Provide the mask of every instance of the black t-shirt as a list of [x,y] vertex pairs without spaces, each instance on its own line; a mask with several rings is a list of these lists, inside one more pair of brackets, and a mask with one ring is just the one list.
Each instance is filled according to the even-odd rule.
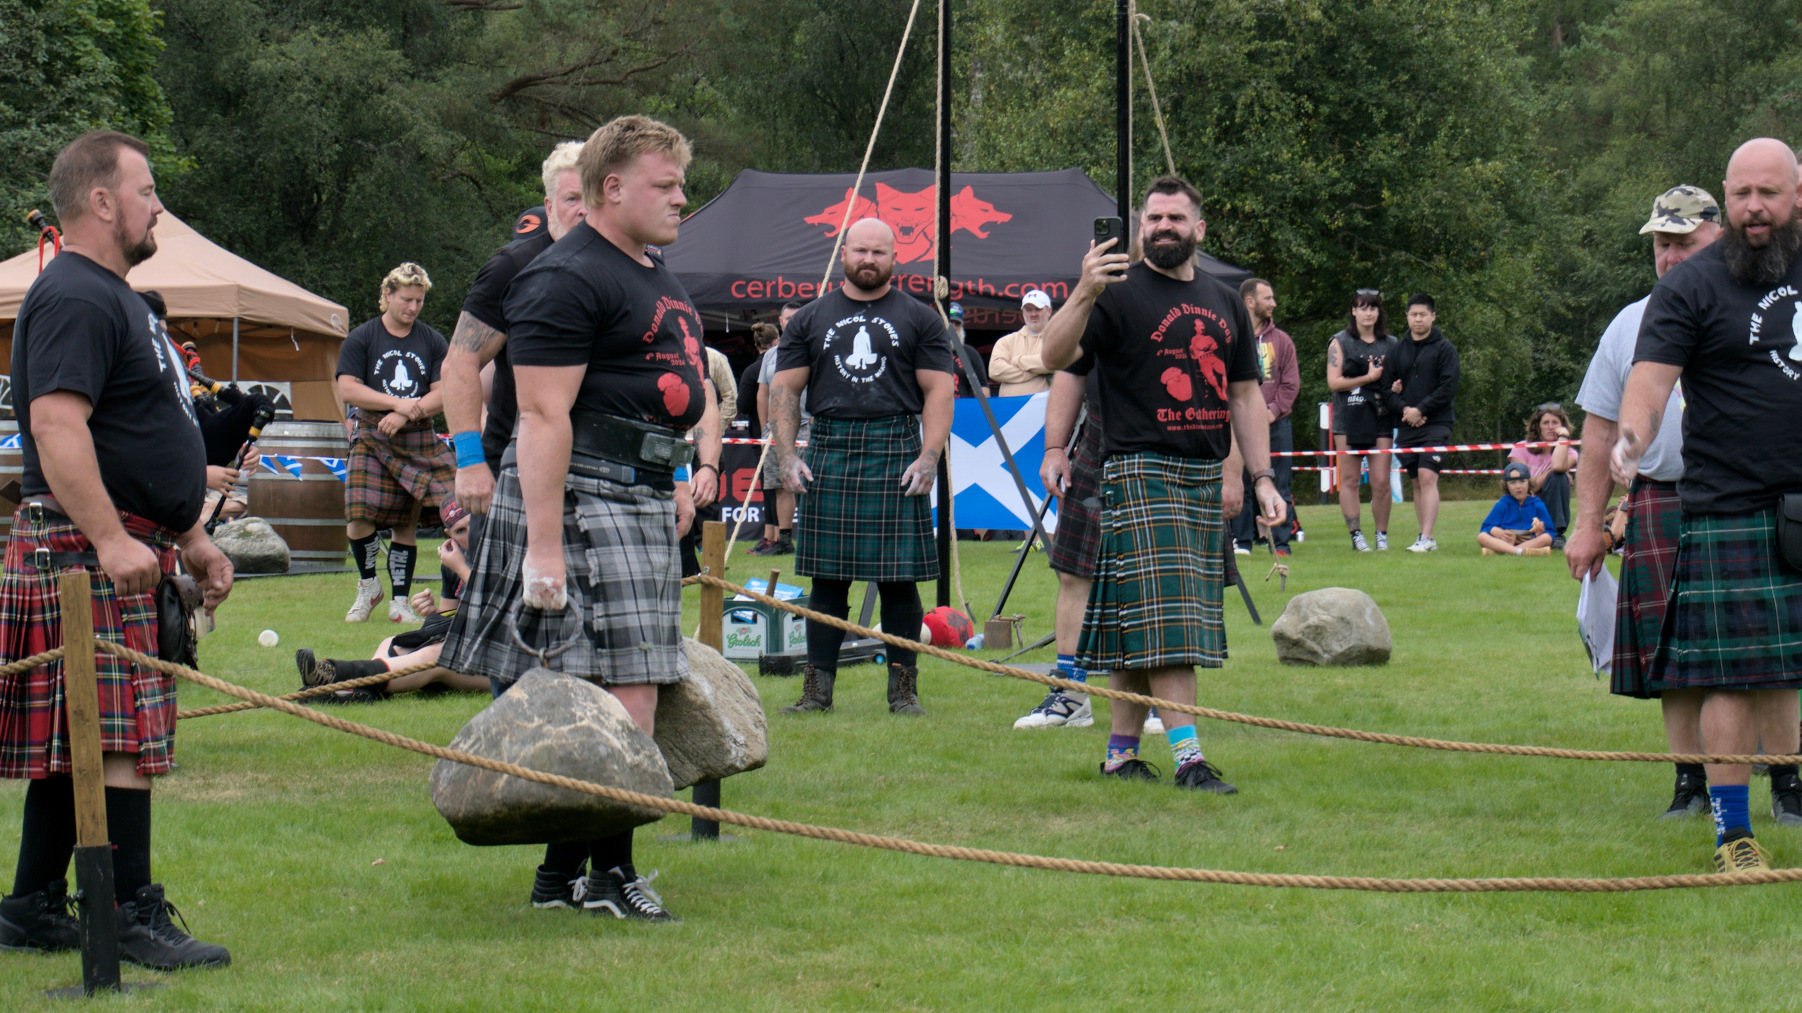
[[925,369],[950,374],[957,372],[948,331],[935,310],[893,288],[881,298],[873,301],[853,300],[837,288],[804,307],[792,318],[777,348],[777,371],[807,367],[811,369],[805,398],[811,415],[842,418],[874,418],[921,413],[925,402],[915,374]]
[[761,353],[750,362],[741,374],[738,381],[737,394],[738,417],[749,421],[754,432],[761,421],[758,416],[757,399],[760,385],[759,378],[762,362]]
[[1673,269],[1655,287],[1642,319],[1634,360],[1682,366],[1684,474],[1678,487],[1684,510],[1702,514],[1747,513],[1772,506],[1783,492],[1802,492],[1802,457],[1784,450],[1788,435],[1802,431],[1802,257],[1776,286],[1752,287],[1735,280],[1726,269],[1721,244],[1712,244]]
[[984,387],[989,386],[987,367],[980,353],[966,342],[962,341],[952,341],[953,367],[956,382],[954,394],[955,398],[968,398],[977,396],[971,387],[963,369],[963,364],[967,361],[976,375],[978,383]]
[[[542,229],[501,248],[481,267],[466,297],[463,310],[476,320],[504,334],[510,333],[504,311],[504,298],[513,279],[541,253],[550,248],[553,241],[548,231]],[[507,346],[504,342],[494,361],[494,369],[482,439],[484,454],[490,468],[498,475],[500,458],[511,439],[518,412],[516,390]]]
[[1332,401],[1336,431],[1346,434],[1351,442],[1367,443],[1377,438],[1389,436],[1396,423],[1390,412],[1392,383],[1400,375],[1397,369],[1401,340],[1392,334],[1366,343],[1342,329],[1330,340],[1340,348],[1342,355],[1341,376],[1348,378],[1365,376],[1376,362],[1385,369],[1377,382],[1344,391],[1334,391]]
[[641,420],[685,431],[699,421],[706,405],[703,381],[706,374],[701,321],[682,285],[659,258],[646,268],[585,223],[581,222],[516,276],[503,303],[510,326],[508,344],[514,366],[588,366],[575,403],[576,409]]
[[[335,374],[352,376],[377,392],[400,398],[422,399],[440,378],[441,365],[448,349],[448,341],[431,326],[416,319],[407,337],[392,336],[379,316],[359,325],[350,332],[342,346]],[[371,417],[378,417],[383,413],[370,411]]]
[[118,276],[76,253],[66,252],[56,257],[27,291],[15,325],[12,354],[13,395],[23,450],[22,490],[27,497],[50,494],[31,432],[31,399],[60,391],[82,394],[94,406],[88,424],[104,486],[115,507],[149,519],[179,533],[197,523],[205,498],[205,447],[191,401],[184,363],[144,300]]
[[1243,301],[1229,288],[1201,271],[1189,282],[1169,278],[1142,262],[1127,269],[1126,281],[1107,287],[1097,299],[1082,340],[1085,356],[1090,356],[1107,417],[1103,446],[1107,455],[1150,452],[1176,457],[1224,460],[1230,452],[1228,384],[1260,378],[1255,333]]

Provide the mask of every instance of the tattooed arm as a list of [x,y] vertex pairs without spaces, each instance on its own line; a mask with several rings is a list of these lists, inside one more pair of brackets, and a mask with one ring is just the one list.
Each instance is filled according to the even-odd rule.
[[[506,341],[506,335],[464,312],[460,315],[442,366],[439,390],[442,394],[443,408],[450,433],[480,432],[485,400],[480,371],[496,357]],[[471,513],[486,513],[493,494],[493,475],[484,463],[458,468],[455,494],[460,504]]]
[[720,421],[721,411],[712,380],[705,380],[706,405],[702,419],[692,430],[696,451],[696,457],[690,469],[690,482],[694,508],[705,508],[717,500],[720,489],[720,464],[722,450]]
[[769,406],[773,428],[770,452],[775,455],[779,472],[786,488],[798,492],[805,491],[805,483],[813,478],[811,471],[797,453],[795,444],[800,424],[800,395],[806,388],[810,374],[808,366],[777,371],[769,390]]
[[1329,389],[1335,392],[1349,391],[1359,386],[1365,378],[1361,377],[1348,379],[1343,375],[1344,355],[1340,342],[1335,338],[1329,340],[1327,377]]
[[1656,437],[1663,420],[1663,412],[1682,370],[1680,366],[1645,361],[1634,364],[1623,394],[1618,428],[1619,436],[1611,452],[1614,480],[1629,487],[1637,474],[1639,461],[1646,449]]

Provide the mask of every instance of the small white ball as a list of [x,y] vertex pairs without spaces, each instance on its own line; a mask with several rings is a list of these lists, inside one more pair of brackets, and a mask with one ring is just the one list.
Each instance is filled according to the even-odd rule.
[[279,642],[279,637],[275,630],[265,629],[259,634],[258,639],[259,644],[265,647],[275,647]]

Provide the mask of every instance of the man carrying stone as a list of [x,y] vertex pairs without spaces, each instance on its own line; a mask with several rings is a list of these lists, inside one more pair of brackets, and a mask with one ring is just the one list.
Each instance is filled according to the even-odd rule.
[[[464,601],[444,646],[441,662],[455,671],[488,676],[500,691],[534,666],[537,652],[560,651],[554,667],[599,684],[612,693],[646,734],[652,734],[660,684],[686,679],[677,542],[676,473],[693,455],[682,434],[702,418],[707,400],[701,321],[681,284],[646,247],[674,242],[686,200],[682,188],[691,148],[679,131],[640,115],[611,120],[586,140],[579,161],[586,216],[515,277],[503,305],[519,403],[518,435],[506,451]],[[632,831],[604,838],[551,845],[537,874],[532,900],[539,907],[579,906],[591,913],[658,921],[671,918],[633,866]]]
[[990,379],[999,385],[999,397],[1027,396],[1051,389],[1054,371],[1043,364],[1042,353],[1043,330],[1051,315],[1051,302],[1045,291],[1035,288],[1028,291],[1022,299],[1021,309],[1024,325],[1021,329],[999,338],[992,351],[989,371]]
[[432,420],[441,408],[440,370],[448,345],[443,335],[417,319],[432,282],[419,264],[404,263],[383,278],[379,302],[382,314],[354,328],[343,342],[336,372],[338,398],[357,409],[345,487],[346,531],[359,576],[357,597],[345,617],[347,622],[366,622],[381,596],[376,567],[379,528],[392,529],[388,563],[391,588],[387,617],[394,622],[420,622],[408,602],[417,559],[416,528],[421,507],[449,496],[455,480],[455,456],[436,436]]
[[[878,219],[862,219],[847,230],[842,253],[844,282],[794,316],[777,348],[779,359],[770,398],[776,432],[773,450],[779,457],[785,486],[802,493],[796,573],[814,578],[810,603],[819,613],[848,617],[850,586],[862,580],[877,583],[884,630],[919,631],[923,612],[916,582],[936,579],[939,572],[928,498],[952,421],[954,360],[947,328],[935,312],[890,284],[895,262],[893,231]],[[783,712],[830,711],[843,630],[808,620],[808,656],[802,697]],[[891,713],[919,715],[916,653],[896,648],[890,651],[888,702]],[[815,418],[805,460],[795,450],[803,391]]]
[[[1252,476],[1265,523],[1277,524],[1285,513],[1268,460],[1268,412],[1259,387],[1255,335],[1247,308],[1236,292],[1195,269],[1194,252],[1204,234],[1198,191],[1181,178],[1166,176],[1152,182],[1137,224],[1146,259],[1133,265],[1109,243],[1090,249],[1071,297],[1046,327],[1045,362],[1062,369],[1081,355],[1091,357],[1107,419],[1101,498],[1101,541],[1076,661],[1087,671],[1109,670],[1110,686],[1192,705],[1196,698],[1195,665],[1218,668],[1224,660],[1222,511],[1237,513],[1243,493],[1240,472],[1222,466],[1236,446]],[[1202,754],[1191,716],[1166,712],[1164,720],[1180,787],[1222,794],[1237,792]],[[1117,701],[1111,708],[1113,732],[1101,770],[1104,776],[1156,780],[1157,772],[1137,755],[1146,708]]]
[[1410,340],[1402,343],[1396,354],[1396,378],[1391,387],[1404,406],[1396,442],[1400,463],[1415,483],[1415,507],[1420,534],[1407,551],[1423,554],[1438,549],[1434,535],[1440,503],[1438,479],[1444,453],[1402,452],[1404,448],[1449,445],[1455,419],[1453,405],[1460,378],[1460,362],[1456,348],[1444,338],[1436,324],[1436,304],[1430,295],[1418,292],[1408,301],[1407,314]]
[[[1628,512],[1611,663],[1611,691],[1619,695],[1660,700],[1667,743],[1673,753],[1701,753],[1699,725],[1706,691],[1697,689],[1652,690],[1647,685],[1666,610],[1682,519],[1678,482],[1683,476],[1682,445],[1683,397],[1674,388],[1664,408],[1664,422],[1638,461],[1638,470],[1619,509]],[[1587,416],[1582,430],[1586,448],[1611,448],[1619,437],[1617,420],[1649,296],[1624,307],[1603,332],[1577,398]],[[1652,233],[1655,272],[1658,278],[1716,240],[1721,231],[1719,206],[1711,195],[1697,187],[1682,184],[1654,199],[1652,215],[1639,234]],[[1564,554],[1574,579],[1600,574],[1613,542],[1603,523],[1604,509],[1615,485],[1601,468],[1587,467],[1577,471],[1578,515]],[[1707,776],[1702,764],[1677,764],[1673,799],[1659,819],[1677,819],[1702,812],[1709,807]],[[1773,807],[1780,825],[1802,825],[1802,789],[1795,768],[1778,768],[1772,777]]]
[[[1273,323],[1276,302],[1271,284],[1264,279],[1252,278],[1240,284],[1239,291],[1256,330],[1258,357],[1262,379],[1260,390],[1269,415],[1269,447],[1272,452],[1293,450],[1293,436],[1290,416],[1299,390],[1299,370],[1293,340]],[[1289,556],[1293,522],[1296,516],[1291,490],[1293,458],[1272,456],[1271,463],[1278,489],[1284,501],[1286,513],[1284,520],[1268,529],[1268,536],[1275,556]],[[1257,506],[1249,500],[1231,522],[1235,553],[1248,554],[1252,545],[1259,540],[1256,521]]]
[[[154,656],[159,650],[156,588],[180,563],[203,584],[208,609],[224,600],[232,585],[233,568],[204,531],[205,452],[179,351],[156,328],[149,306],[124,281],[127,272],[157,251],[153,228],[161,210],[144,142],[124,134],[94,130],[69,143],[52,165],[48,187],[63,229],[64,247],[32,284],[20,308],[13,336],[11,376],[22,444],[24,501],[15,514],[0,579],[0,665],[61,647],[60,573],[86,572],[92,591],[92,622],[96,636]],[[114,896],[87,899],[96,915],[116,909],[120,957],[157,970],[227,965],[226,948],[197,941],[171,922],[162,884],[151,882],[151,779],[171,770],[176,717],[175,678],[104,653],[95,654],[107,829],[113,848]],[[22,806],[19,857],[11,895],[0,901],[0,949],[75,950],[81,945],[79,929],[67,912],[66,878],[77,836],[63,660],[0,678],[0,777],[29,779]]]
[[[1685,405],[1682,476],[1677,485],[1682,509],[1668,603],[1643,689],[1651,692],[1700,691],[1700,747],[1712,754],[1750,754],[1760,746],[1775,756],[1798,752],[1797,691],[1802,677],[1802,559],[1780,557],[1778,518],[1783,499],[1802,491],[1802,458],[1779,449],[1802,423],[1802,223],[1797,220],[1797,162],[1785,143],[1764,137],[1744,143],[1729,160],[1724,184],[1727,222],[1719,241],[1693,254],[1661,279],[1646,308],[1620,412],[1612,460],[1614,479],[1626,485],[1638,479],[1647,450],[1665,426],[1678,423],[1665,417],[1673,387],[1681,378]],[[1716,831],[1715,870],[1740,871],[1769,867],[1749,827],[1748,765],[1709,764],[1705,772]],[[1791,767],[1772,779],[1775,792],[1795,783]]]

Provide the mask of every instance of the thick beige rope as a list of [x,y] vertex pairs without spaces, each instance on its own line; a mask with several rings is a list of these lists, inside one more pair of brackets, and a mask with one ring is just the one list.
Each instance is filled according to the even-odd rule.
[[576,780],[430,744],[332,716],[287,700],[268,696],[102,640],[97,648],[121,658],[320,725],[418,753],[625,803],[754,829],[932,857],[1052,871],[1148,879],[1255,886],[1409,893],[1563,892],[1608,893],[1658,889],[1755,885],[1802,881],[1802,868],[1716,874],[1690,874],[1609,879],[1540,877],[1477,879],[1405,879],[1256,873],[1087,861],[927,843],[755,816]]
[[[308,688],[278,697],[283,700],[298,701],[320,697],[340,691],[370,686],[404,676],[422,672],[438,666],[438,661],[418,663],[399,670]],[[257,704],[245,702],[178,712],[177,721],[259,708]]]
[[866,628],[850,622],[754,592],[709,575],[686,578],[683,583],[709,583],[797,615],[850,632],[972,668],[1074,692],[1157,707],[1161,711],[1177,712],[1217,720],[1297,733],[1400,746],[1460,752],[1622,762],[1745,764],[1802,764],[1802,756],[1685,754],[1658,752],[1603,751],[1517,745],[1466,742],[1397,735],[1287,721],[1201,707],[1040,674]]

